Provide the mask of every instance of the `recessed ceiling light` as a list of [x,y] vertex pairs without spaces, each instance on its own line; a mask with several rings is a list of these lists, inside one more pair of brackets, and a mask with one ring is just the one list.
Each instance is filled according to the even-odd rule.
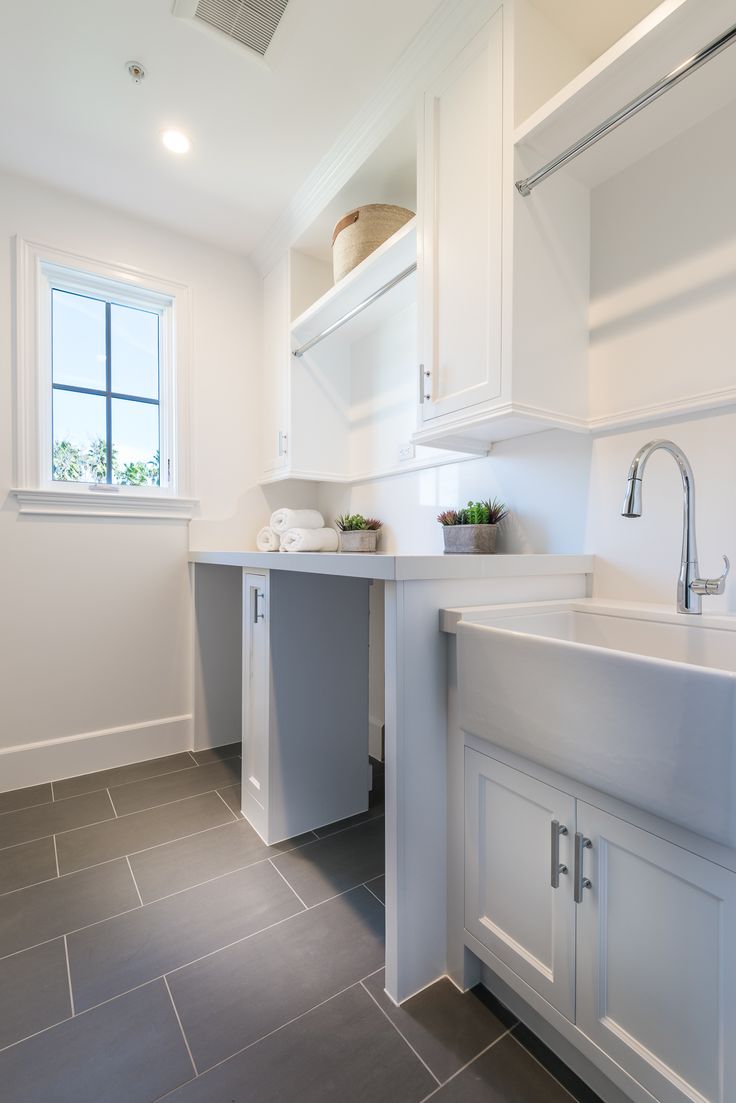
[[190,151],[191,147],[191,141],[187,135],[181,131],[176,129],[167,129],[162,132],[161,137],[164,146],[170,151],[177,154],[184,154]]

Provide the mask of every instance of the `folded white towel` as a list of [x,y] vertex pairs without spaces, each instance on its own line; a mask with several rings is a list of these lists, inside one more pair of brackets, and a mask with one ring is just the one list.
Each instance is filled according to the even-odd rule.
[[308,509],[301,509],[297,510],[286,508],[275,511],[272,515],[269,524],[273,531],[281,535],[290,529],[322,529],[325,523],[322,514],[316,510]]
[[256,544],[259,551],[268,552],[275,552],[279,550],[281,537],[271,527],[265,526],[258,533],[256,539]]
[[281,551],[290,552],[333,552],[338,550],[338,539],[337,532],[330,528],[314,528],[291,528],[281,535]]

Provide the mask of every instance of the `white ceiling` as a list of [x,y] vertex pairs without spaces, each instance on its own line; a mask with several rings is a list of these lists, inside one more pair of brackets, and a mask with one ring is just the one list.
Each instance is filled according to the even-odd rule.
[[[376,90],[441,0],[369,0],[291,0],[267,55],[268,66],[172,14],[172,0],[0,0],[0,165],[146,217],[201,238],[249,253],[367,98]],[[180,127],[194,142],[192,153],[180,158],[165,151],[158,136],[163,127]],[[144,63],[148,77],[139,85],[132,84],[124,64],[133,59]]]

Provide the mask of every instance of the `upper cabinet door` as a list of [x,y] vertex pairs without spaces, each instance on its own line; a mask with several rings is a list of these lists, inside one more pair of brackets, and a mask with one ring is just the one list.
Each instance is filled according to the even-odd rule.
[[288,259],[286,255],[265,278],[263,284],[263,315],[262,410],[261,428],[262,438],[262,466],[264,475],[272,474],[285,468],[288,462],[289,430],[289,379],[290,363],[289,332],[289,272]]
[[466,747],[465,927],[474,937],[569,1020],[574,1021],[574,965],[575,909],[572,888],[572,842],[575,831],[575,801],[569,795]]
[[583,890],[577,925],[577,1026],[662,1103],[731,1103],[736,1097],[736,874],[587,804],[578,801],[578,828],[593,844],[584,853],[584,873],[591,886]]
[[420,360],[423,364],[422,419],[426,421],[498,398],[501,390],[502,170],[502,12],[497,12],[424,96],[424,130],[419,171],[419,238]]

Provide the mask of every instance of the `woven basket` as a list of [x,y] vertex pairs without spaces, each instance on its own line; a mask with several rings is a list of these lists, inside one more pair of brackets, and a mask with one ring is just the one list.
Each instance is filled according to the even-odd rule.
[[414,216],[413,212],[400,206],[381,204],[373,204],[358,207],[339,220],[334,228],[332,237],[334,282],[338,282]]

